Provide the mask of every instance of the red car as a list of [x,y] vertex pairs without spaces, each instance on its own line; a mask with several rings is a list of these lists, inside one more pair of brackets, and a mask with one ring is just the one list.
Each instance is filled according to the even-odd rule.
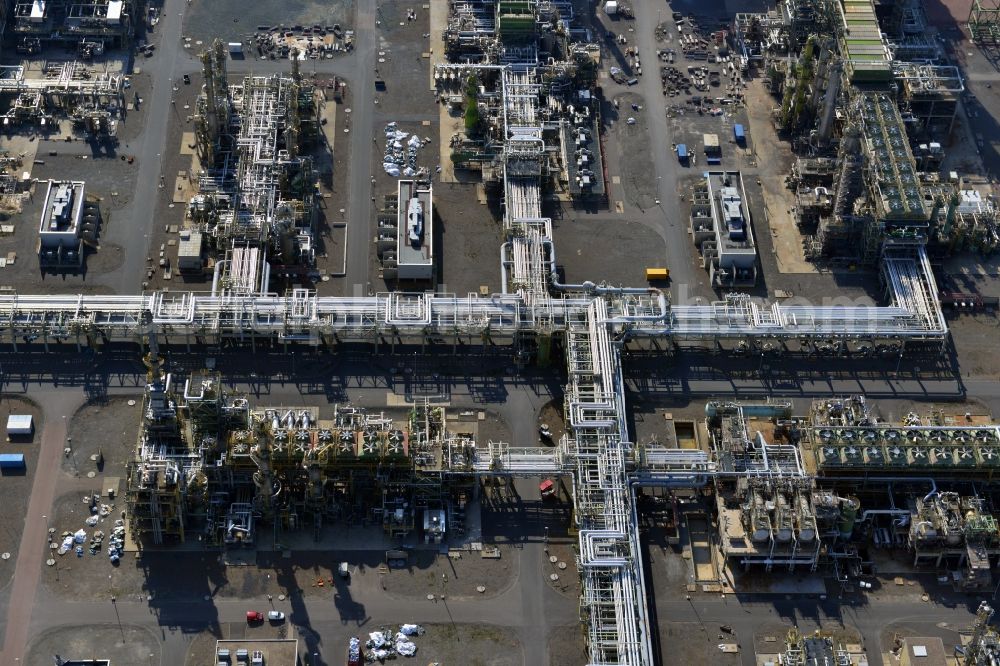
[[264,621],[264,616],[262,612],[256,611],[246,611],[246,620],[248,624],[250,624]]

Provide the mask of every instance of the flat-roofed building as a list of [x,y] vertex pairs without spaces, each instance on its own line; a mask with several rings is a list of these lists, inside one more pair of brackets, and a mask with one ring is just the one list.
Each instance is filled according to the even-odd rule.
[[396,255],[396,276],[398,280],[432,281],[434,272],[433,233],[433,210],[432,187],[431,183],[412,180],[399,180],[398,187],[397,232]]
[[266,639],[252,640],[218,640],[216,644],[216,662],[222,664],[244,664],[248,666],[300,666],[297,639]]
[[748,287],[755,284],[757,272],[757,254],[745,192],[740,172],[706,171],[704,184],[695,188],[690,222],[692,235],[701,252],[705,268],[709,270],[714,287]]
[[61,181],[49,180],[40,221],[38,250],[41,266],[79,266],[82,262],[82,250],[81,227],[84,215],[84,202],[85,183],[81,181]]

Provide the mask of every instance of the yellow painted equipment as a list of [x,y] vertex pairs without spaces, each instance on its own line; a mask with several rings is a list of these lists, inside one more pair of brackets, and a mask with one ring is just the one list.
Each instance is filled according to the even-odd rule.
[[646,280],[651,282],[654,281],[660,281],[669,279],[669,268],[646,268]]

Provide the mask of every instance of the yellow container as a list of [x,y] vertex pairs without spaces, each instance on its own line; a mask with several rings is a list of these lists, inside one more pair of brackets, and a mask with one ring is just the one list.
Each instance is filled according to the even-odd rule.
[[646,281],[658,281],[667,280],[669,277],[669,268],[646,268]]

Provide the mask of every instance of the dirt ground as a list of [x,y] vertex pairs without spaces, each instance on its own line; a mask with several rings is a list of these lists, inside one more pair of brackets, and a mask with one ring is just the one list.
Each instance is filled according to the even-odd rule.
[[[68,599],[89,598],[96,596],[109,597],[112,593],[123,594],[125,589],[120,590],[117,580],[124,578],[118,574],[129,570],[128,562],[118,566],[111,565],[105,547],[91,555],[85,542],[83,555],[79,557],[71,551],[61,556],[53,549],[50,554],[56,565],[43,568],[43,576],[48,586],[60,596]],[[106,545],[115,521],[124,509],[124,501],[119,497],[115,502],[108,502],[107,498],[101,499],[112,510],[109,515],[100,518],[96,526],[88,526],[84,521],[92,515],[90,508],[90,497],[102,489],[97,480],[83,484],[76,490],[67,492],[56,498],[49,515],[49,528],[54,529],[52,544],[59,545],[65,532],[74,533],[82,528],[90,538],[98,530],[103,531]],[[133,559],[127,553],[124,560]],[[124,585],[126,590],[130,581]]]
[[[501,627],[455,623],[451,624],[422,624],[425,634],[411,638],[418,648],[412,663],[463,664],[469,666],[513,666],[525,663],[521,644],[511,630]],[[214,631],[199,633],[191,642],[185,662],[186,666],[201,666],[213,659],[216,640],[229,637],[235,634],[249,638],[276,638],[289,631],[288,625],[251,627],[235,627],[227,622]],[[350,636],[355,635],[365,641],[368,633],[379,629],[377,617],[361,631],[355,627],[339,627],[333,632],[324,632],[319,650],[325,664],[336,664],[344,662],[342,657]],[[300,651],[304,642],[300,636]]]
[[550,666],[576,666],[587,662],[586,639],[584,625],[571,625],[554,629],[550,631],[548,642],[549,660]]
[[785,181],[795,161],[789,143],[779,139],[770,118],[771,109],[778,104],[774,97],[766,90],[762,78],[749,82],[747,90],[749,125],[755,137],[754,149],[759,165],[759,175],[768,225],[758,225],[763,233],[770,233],[774,245],[778,270],[787,273],[811,273],[817,270],[815,264],[805,259],[803,239],[791,210],[795,204],[795,194],[785,186]]
[[[408,598],[424,598],[431,594],[445,594],[447,598],[464,598],[497,596],[508,589],[517,578],[518,568],[517,552],[510,546],[500,545],[500,559],[482,558],[479,552],[464,552],[457,559],[431,551],[421,551],[411,552],[409,569],[392,570],[387,574],[380,576],[384,588],[390,595]],[[476,588],[481,585],[487,588],[481,595]]]
[[[622,93],[613,98],[619,102],[617,117],[605,118],[606,122],[614,122],[608,131],[615,139],[608,142],[608,151],[617,150],[617,160],[621,167],[620,183],[614,182],[616,177],[612,177],[612,198],[625,200],[628,204],[641,209],[653,208],[657,196],[657,187],[649,143],[648,114],[657,112],[654,104],[648,105],[642,96],[634,93]],[[643,107],[639,112],[632,109],[632,103]],[[636,123],[629,125],[627,120],[634,117]],[[597,262],[598,267],[606,262]]]
[[[547,583],[550,587],[568,598],[578,599],[581,593],[581,585],[580,574],[576,564],[577,550],[573,541],[551,541],[548,545],[548,553],[543,565],[543,574]],[[558,575],[558,580],[552,580],[551,575]],[[552,562],[553,556],[557,561]],[[565,568],[560,567],[565,564]]]
[[[116,397],[104,403],[93,403],[81,407],[73,417],[70,426],[72,454],[63,458],[62,465],[63,471],[74,476],[86,476],[91,470],[100,475],[124,478],[126,464],[135,450],[136,436],[140,421],[142,395]],[[90,458],[100,452],[103,456],[103,466]]]
[[[201,632],[192,638],[185,660],[185,666],[201,666],[202,664],[211,663],[211,659],[216,658],[215,646],[217,640],[224,639],[228,636],[228,632],[215,627],[212,631]],[[266,622],[261,628],[269,626]]]
[[664,242],[657,232],[642,224],[621,219],[605,218],[598,220],[578,218],[573,220],[557,222],[553,231],[558,264],[565,272],[564,279],[566,283],[578,283],[586,280],[618,286],[636,286],[645,284],[645,267],[660,266],[666,263],[666,251]]
[[282,25],[290,27],[296,25],[332,25],[339,22],[346,31],[353,28],[354,0],[255,0],[249,3],[244,0],[192,0],[186,12],[184,23],[184,34],[198,40],[208,41],[217,37],[225,41],[240,41],[255,31],[258,25],[273,26],[279,18]]
[[461,184],[440,184],[435,182],[434,194],[436,211],[435,221],[440,228],[440,282],[447,291],[460,295],[479,292],[481,286],[488,286],[488,293],[500,292],[502,288],[500,277],[500,247],[504,240],[502,225],[493,208],[477,201],[475,187]]
[[561,439],[566,432],[565,422],[563,412],[563,401],[558,399],[554,399],[542,407],[539,413],[538,420],[539,428],[543,425],[548,426],[550,433],[549,441],[542,440],[542,444],[547,445],[556,445]]
[[6,515],[12,519],[0,521],[0,554],[10,554],[6,559],[0,558],[0,588],[6,587],[14,572],[32,485],[37,466],[39,434],[43,426],[41,407],[21,397],[4,396],[0,398],[0,426],[6,430],[6,419],[11,414],[32,414],[35,426],[35,435],[29,438],[12,438],[9,442],[5,440],[0,446],[3,453],[24,453],[27,473],[5,472],[0,475],[0,501],[4,507]]
[[513,666],[523,663],[531,663],[524,657],[524,648],[509,629],[489,625],[432,624],[423,626],[428,632],[414,639],[418,647],[417,658],[422,662],[448,664],[466,664],[470,666]]
[[[741,655],[737,653],[724,653],[717,648],[720,642],[717,633],[712,631],[704,625],[696,623],[666,622],[660,620],[659,625],[659,637],[661,649],[670,654],[669,663],[688,664],[713,664],[713,666],[736,666],[741,663]],[[752,649],[744,644],[743,649]]]
[[995,344],[1000,326],[1000,320],[996,313],[983,313],[979,314],[966,314],[949,317],[948,322],[954,347],[958,355],[959,366],[963,376],[995,376],[1000,373],[1000,357],[995,352]]
[[160,649],[157,638],[147,629],[133,626],[97,625],[89,624],[78,626],[66,626],[49,630],[34,639],[28,649],[25,666],[52,666],[55,654],[65,660],[90,659],[96,654],[114,664],[129,664],[133,666],[143,666],[160,663]]

